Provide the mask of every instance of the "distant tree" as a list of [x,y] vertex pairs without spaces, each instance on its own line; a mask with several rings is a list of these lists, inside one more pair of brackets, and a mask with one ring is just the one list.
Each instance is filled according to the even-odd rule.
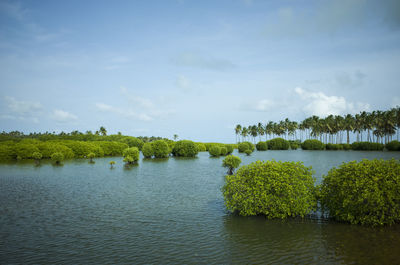
[[101,126],[99,130],[100,134],[104,136],[107,135],[107,129],[106,131],[105,127]]
[[173,135],[174,140],[175,142],[178,138],[178,135],[176,134]]
[[35,161],[36,164],[39,164],[41,159],[42,159],[43,156],[42,155],[40,152],[34,152],[32,155],[32,157]]
[[109,163],[110,165],[110,167],[112,170],[115,163],[115,161],[110,161]]
[[63,154],[59,152],[56,152],[51,155],[51,159],[58,165],[62,163],[61,162],[64,160],[64,156]]
[[238,168],[241,162],[241,159],[237,156],[232,155],[228,155],[223,161],[223,167],[227,167],[228,169],[227,175],[232,175],[234,172],[235,168]]
[[94,163],[93,159],[96,155],[92,152],[90,152],[87,156],[88,160],[89,159],[91,160],[88,162],[93,163]]

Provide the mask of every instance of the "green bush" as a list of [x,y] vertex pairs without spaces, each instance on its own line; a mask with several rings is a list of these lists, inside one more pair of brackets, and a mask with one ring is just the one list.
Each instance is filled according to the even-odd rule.
[[109,163],[110,165],[111,170],[115,164],[115,161],[110,161]]
[[343,145],[339,144],[333,144],[329,143],[327,144],[326,145],[326,150],[343,150]]
[[250,149],[247,149],[243,152],[248,156],[250,156],[252,152]]
[[39,152],[35,152],[32,154],[32,158],[38,163],[42,158],[43,157],[41,153]]
[[349,144],[339,144],[341,145],[343,150],[351,150],[351,145]]
[[306,140],[301,144],[301,148],[304,150],[324,150],[325,148],[325,144],[320,141],[316,139],[308,139],[310,140]]
[[237,156],[231,155],[229,155],[225,157],[223,161],[223,167],[227,167],[228,169],[227,175],[232,175],[234,172],[235,168],[238,168],[241,162],[241,159]]
[[122,160],[128,164],[132,164],[138,161],[139,159],[139,149],[136,147],[129,147],[131,148],[126,148],[123,152],[123,154],[124,160]]
[[73,151],[68,147],[59,143],[51,141],[47,142],[42,142],[37,145],[38,149],[39,149],[43,156],[43,158],[51,158],[51,155],[56,152],[61,152],[64,156],[65,159],[70,159],[75,157],[75,155]]
[[142,146],[142,150],[141,150],[144,157],[146,158],[150,158],[154,155],[154,151],[153,148],[152,143],[148,142],[146,143]]
[[176,143],[172,151],[172,152],[174,156],[187,157],[194,157],[198,154],[198,150],[196,145],[193,141],[187,140],[181,140],[177,142]]
[[214,145],[210,147],[209,150],[209,154],[214,157],[220,156],[221,152],[221,148],[217,145]]
[[155,158],[166,158],[169,156],[170,150],[168,145],[166,141],[162,140],[157,140],[153,142],[152,143],[153,149]]
[[390,151],[400,151],[400,142],[396,140],[394,140],[392,141],[387,144],[386,143],[386,148]]
[[339,221],[345,221],[353,224],[374,225],[380,225],[393,224],[400,221],[400,163],[396,160],[363,160],[360,162],[355,161],[344,163],[337,168],[332,168],[324,178],[320,188],[320,199],[322,210],[328,213],[330,217]]
[[316,209],[316,203],[314,181],[311,168],[305,166],[300,162],[278,162],[274,161],[257,161],[245,166],[242,166],[234,175],[226,176],[226,182],[223,188],[223,193],[226,207],[233,212],[237,212],[241,215],[246,216],[262,214],[269,218],[282,218],[299,216],[303,217],[307,214]]
[[251,150],[251,152],[253,152],[255,148],[255,146],[250,142],[243,142],[238,144],[238,151],[241,152],[245,152],[246,149]]
[[51,155],[51,160],[55,162],[56,164],[60,164],[64,159],[64,155],[60,152],[56,152]]
[[266,151],[268,150],[268,146],[267,142],[266,142],[261,141],[256,144],[256,149],[259,151]]
[[273,150],[288,150],[290,146],[289,142],[286,140],[282,138],[275,138],[268,141],[267,140],[268,148],[268,149]]
[[202,143],[196,143],[197,147],[199,152],[203,152],[207,151],[206,145]]
[[234,145],[232,144],[225,144],[225,146],[227,149],[227,154],[232,154],[234,150]]
[[290,149],[295,150],[297,150],[299,148],[300,144],[301,144],[299,140],[291,140],[289,141]]
[[41,152],[40,151],[36,146],[36,145],[28,143],[23,143],[21,142],[17,144],[14,147],[17,157],[20,157],[20,159],[27,159],[32,158],[33,153],[37,152]]
[[136,147],[140,150],[141,150],[144,144],[144,143],[141,139],[134,137],[129,136],[125,136],[121,141],[121,142],[125,143],[130,147]]
[[104,156],[113,156],[122,155],[123,150],[129,147],[126,143],[117,142],[113,141],[98,141],[94,142],[91,143],[93,143],[100,147],[103,151],[104,152]]
[[220,155],[225,156],[228,154],[228,150],[227,150],[226,146],[222,146],[220,149]]
[[351,144],[352,151],[353,150],[370,151],[381,151],[384,149],[384,145],[379,143],[363,142],[355,142]]
[[0,145],[0,160],[5,161],[13,159],[16,159],[16,154],[14,146],[15,146],[15,143],[11,141],[6,141],[8,142],[1,142]]
[[92,152],[88,154],[87,157],[90,161],[90,163],[94,163],[93,158],[95,158],[96,155]]

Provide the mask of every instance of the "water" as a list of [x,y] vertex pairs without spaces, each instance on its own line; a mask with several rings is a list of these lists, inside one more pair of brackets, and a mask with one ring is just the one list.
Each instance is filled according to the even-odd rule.
[[[400,264],[400,225],[381,228],[371,228],[332,222],[316,218],[280,220],[267,220],[262,217],[242,217],[231,214],[224,209],[223,198],[220,190],[224,183],[225,169],[221,167],[223,158],[210,158],[207,153],[200,153],[197,159],[140,160],[140,165],[129,168],[123,167],[122,158],[97,158],[95,164],[90,164],[85,160],[73,160],[64,162],[64,166],[54,166],[47,162],[38,167],[29,162],[22,162],[0,165],[0,264],[108,264],[112,263],[129,264],[333,264]],[[343,162],[365,158],[400,158],[400,152],[309,151],[258,151],[248,157],[239,153],[243,165],[258,160],[304,161],[306,166],[313,166],[318,183],[331,167],[339,165]],[[108,163],[112,160],[116,161],[115,169],[110,169]]]

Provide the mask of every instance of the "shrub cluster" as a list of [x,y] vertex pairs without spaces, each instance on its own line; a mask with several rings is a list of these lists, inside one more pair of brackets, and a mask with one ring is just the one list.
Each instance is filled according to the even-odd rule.
[[247,150],[251,150],[249,151],[253,152],[255,148],[254,144],[250,143],[252,142],[242,142],[238,144],[238,151],[241,153],[246,151]]
[[400,163],[394,159],[385,161],[386,160],[362,160],[360,163],[355,161],[343,164],[337,168],[332,168],[324,178],[320,188],[320,201],[323,210],[328,212],[329,216],[337,220],[349,222],[353,224],[378,225],[393,224],[400,221]]
[[181,140],[177,142],[176,143],[172,151],[172,154],[175,156],[186,157],[195,157],[198,153],[197,145],[192,141],[188,140]]
[[387,144],[386,145],[387,150],[390,151],[400,151],[400,142],[396,140],[394,140],[392,141]]
[[224,156],[232,153],[233,152],[233,148],[232,145],[226,144],[222,144],[216,143],[209,146],[209,148],[208,153],[209,151],[210,156],[216,157],[220,156]]
[[262,214],[269,218],[285,218],[291,216],[304,216],[316,208],[315,188],[311,168],[306,167],[300,162],[296,162],[256,161],[256,162],[243,166],[233,175],[226,176],[226,183],[222,189],[226,205],[229,210],[245,216]]
[[240,163],[241,163],[241,159],[237,156],[232,155],[227,155],[223,161],[223,167],[227,167],[228,169],[227,175],[232,175],[234,172],[235,168],[239,167]]
[[166,158],[169,156],[170,152],[170,150],[168,144],[163,140],[157,140],[153,142],[152,141],[152,146],[155,158]]
[[275,138],[268,141],[267,140],[268,148],[268,149],[273,150],[288,150],[290,146],[289,142],[286,140],[282,138]]
[[306,140],[301,144],[301,148],[304,150],[324,150],[325,148],[325,144],[320,141],[316,139],[308,139],[310,140]]
[[268,150],[268,146],[267,142],[261,141],[256,144],[256,149],[259,151],[266,151]]
[[329,143],[325,145],[327,151],[328,150],[343,150],[343,145],[339,144],[333,144]]
[[299,147],[301,143],[300,144],[300,140],[289,140],[290,149],[295,150],[297,150]]
[[143,147],[142,145],[142,150],[141,150],[144,157],[146,158],[150,158],[154,155],[153,146],[151,142],[146,142],[148,143],[144,143]]
[[384,145],[379,143],[365,142],[355,142],[351,144],[352,151],[353,150],[371,151],[381,151],[384,149]]
[[196,143],[197,147],[199,152],[203,152],[207,151],[207,148],[205,144],[201,143]]
[[139,159],[139,149],[136,147],[131,147],[129,148],[125,148],[127,149],[123,150],[123,157],[124,157],[123,161],[127,164],[131,164],[136,163]]

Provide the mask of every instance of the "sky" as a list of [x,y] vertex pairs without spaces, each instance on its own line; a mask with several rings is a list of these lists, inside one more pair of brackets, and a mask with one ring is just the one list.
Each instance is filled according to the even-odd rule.
[[228,0],[200,1],[191,0],[107,1],[94,0],[80,1],[8,1],[0,0],[0,131],[45,132],[95,131],[103,125],[109,133],[121,132],[126,135],[172,137],[176,134],[182,139],[209,142],[235,142],[234,128],[238,123],[244,126],[286,119],[300,121],[312,115],[323,117],[331,114],[338,115],[363,111],[384,110],[400,105],[400,0],[329,0],[307,1]]

